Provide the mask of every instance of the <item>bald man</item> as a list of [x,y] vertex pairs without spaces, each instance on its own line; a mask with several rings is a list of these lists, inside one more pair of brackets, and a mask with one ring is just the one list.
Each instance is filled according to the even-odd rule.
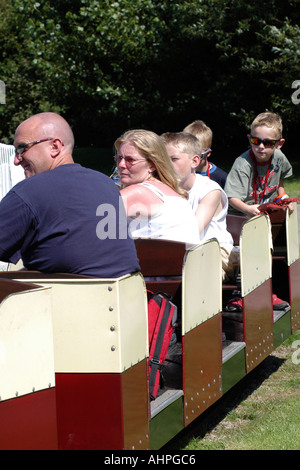
[[60,116],[54,113],[41,113],[31,117],[20,124],[16,130],[14,139],[15,153],[14,163],[23,167],[26,179],[14,186],[2,200],[0,204],[0,260],[15,263],[21,258],[26,269],[50,273],[71,273],[103,278],[114,278],[140,270],[133,240],[128,236],[126,215],[117,186],[105,175],[75,163],[72,156],[74,141],[73,133],[68,123]]
[[[44,171],[51,170],[63,164],[74,163],[72,155],[74,144],[73,132],[67,122],[60,116],[54,113],[40,113],[26,120],[17,127],[15,134],[14,145],[16,149],[14,165],[22,165],[26,178]],[[35,135],[39,137],[36,141]]]

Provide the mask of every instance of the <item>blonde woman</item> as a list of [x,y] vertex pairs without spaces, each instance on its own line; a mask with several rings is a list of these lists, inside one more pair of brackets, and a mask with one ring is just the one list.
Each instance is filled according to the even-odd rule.
[[189,245],[195,245],[199,243],[199,236],[196,218],[188,202],[186,192],[179,188],[178,179],[166,150],[163,139],[152,131],[139,129],[127,131],[115,141],[116,154],[115,158],[122,186],[121,193],[129,223],[129,232],[132,238],[159,238],[176,241],[183,242]]

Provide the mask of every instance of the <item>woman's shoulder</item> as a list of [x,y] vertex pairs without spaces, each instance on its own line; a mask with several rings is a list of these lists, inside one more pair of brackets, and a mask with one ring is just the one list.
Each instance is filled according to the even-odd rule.
[[121,189],[121,194],[123,199],[126,199],[129,205],[133,204],[138,205],[136,204],[141,204],[147,206],[150,204],[156,204],[163,203],[162,199],[164,198],[165,194],[161,191],[156,191],[154,185],[150,184],[136,183],[138,184],[133,184]]
[[178,193],[166,184],[158,180],[154,180],[148,181],[149,180],[137,184],[133,184],[121,190],[122,194],[127,194],[129,195],[134,194],[137,196],[141,196],[150,197],[150,193],[159,196],[176,196],[181,197]]

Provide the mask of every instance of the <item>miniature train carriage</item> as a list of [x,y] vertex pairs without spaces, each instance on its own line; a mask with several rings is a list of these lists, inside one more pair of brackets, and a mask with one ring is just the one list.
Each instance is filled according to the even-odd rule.
[[[240,246],[240,275],[234,284],[222,285],[219,245],[214,239],[187,251],[184,244],[159,240],[137,240],[136,245],[142,272],[115,279],[98,279],[64,274],[46,275],[37,272],[11,271],[0,274],[1,303],[0,308],[0,389],[1,449],[158,449],[191,423],[264,359],[286,338],[299,328],[300,292],[298,227],[296,210],[291,216],[285,212],[283,220],[270,222],[269,216],[261,215],[249,220],[229,220],[228,227],[239,226],[234,238]],[[176,341],[170,344],[166,358],[160,366],[162,379],[156,399],[150,400],[147,290],[169,293],[177,306]],[[241,290],[242,312],[225,312],[224,307],[234,288]],[[272,295],[275,286],[279,295],[289,300],[291,307],[279,312],[273,312]]]

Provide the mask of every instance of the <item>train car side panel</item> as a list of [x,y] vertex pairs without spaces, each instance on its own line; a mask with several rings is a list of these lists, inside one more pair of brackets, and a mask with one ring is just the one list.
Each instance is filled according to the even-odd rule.
[[55,382],[52,319],[50,289],[14,281],[6,280],[0,280],[1,297],[2,301],[0,305],[0,395],[0,449],[5,450],[11,449],[32,450],[53,450],[58,449],[56,419]]
[[0,407],[0,450],[58,450],[56,414],[56,399],[55,388],[52,387],[47,390],[33,392],[29,394],[1,402]]
[[217,314],[188,333],[183,337],[184,369],[184,418],[185,426],[189,424],[222,396],[222,347],[221,314]]
[[244,297],[244,322],[246,349],[246,361],[247,373],[251,371],[254,368],[273,351],[274,347],[273,330],[273,318],[272,299],[272,284],[270,279],[253,291]]

